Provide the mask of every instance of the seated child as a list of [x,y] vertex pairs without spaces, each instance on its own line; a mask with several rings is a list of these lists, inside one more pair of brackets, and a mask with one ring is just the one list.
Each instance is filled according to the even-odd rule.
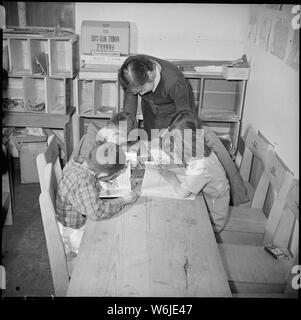
[[[183,161],[186,167],[185,174],[180,180],[174,172],[167,170],[160,170],[161,175],[171,184],[176,192],[184,198],[189,196],[192,193],[196,195],[201,191],[203,192],[214,231],[218,233],[222,231],[226,224],[228,219],[228,211],[230,196],[229,192],[230,188],[225,171],[214,152],[204,142],[204,148],[203,153],[196,154],[196,140],[195,140],[197,125],[196,121],[192,117],[183,116],[177,117],[181,111],[174,117],[172,128],[179,129],[180,135],[175,135],[171,143],[167,143],[162,140],[162,149],[166,152],[173,158],[175,156]],[[184,134],[184,130],[191,130],[191,136]],[[185,141],[185,137],[189,137],[190,141]],[[184,147],[182,145],[184,141]],[[177,155],[177,149],[179,152]]]
[[[56,199],[56,217],[66,250],[66,253],[73,252],[77,253],[79,249],[87,218],[94,220],[103,220],[115,216],[127,204],[134,203],[138,197],[133,190],[129,195],[115,199],[105,200],[99,198],[100,186],[97,179],[101,178],[105,178],[112,175],[123,168],[125,163],[125,156],[119,148],[109,143],[104,143],[92,149],[87,158],[81,156],[72,158],[66,165],[62,172],[62,176],[58,184],[58,189]],[[102,157],[112,145],[116,151],[114,154],[115,158],[112,164],[108,163],[104,164],[99,164],[105,162]]]

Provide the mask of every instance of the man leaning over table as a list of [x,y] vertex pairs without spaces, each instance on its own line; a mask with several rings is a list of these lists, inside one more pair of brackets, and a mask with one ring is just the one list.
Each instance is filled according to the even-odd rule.
[[170,123],[176,112],[182,109],[195,109],[193,101],[193,96],[190,85],[176,65],[168,61],[151,56],[141,54],[128,57],[120,68],[118,75],[119,81],[124,90],[124,96],[123,109],[136,117],[138,102],[138,94],[141,98],[141,104],[143,116],[143,126],[148,136],[149,141],[151,138],[151,129],[162,129],[167,127]]

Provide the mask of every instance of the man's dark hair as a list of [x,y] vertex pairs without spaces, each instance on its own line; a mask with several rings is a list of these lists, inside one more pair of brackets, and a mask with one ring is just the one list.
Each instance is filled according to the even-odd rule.
[[154,63],[148,58],[144,55],[137,55],[128,57],[121,67],[118,72],[118,79],[124,90],[130,91],[134,88],[142,86],[149,80],[147,72],[154,70]]

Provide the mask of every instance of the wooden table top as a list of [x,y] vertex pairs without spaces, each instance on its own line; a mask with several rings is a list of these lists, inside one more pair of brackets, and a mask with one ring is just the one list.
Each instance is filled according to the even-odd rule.
[[195,201],[187,200],[178,200],[150,197],[140,197],[135,204],[126,207],[117,217],[102,221],[92,221],[88,219],[80,250],[75,262],[67,296],[93,296],[102,297],[106,296],[121,297],[229,297],[231,294],[226,275],[204,201],[202,196],[197,196]]

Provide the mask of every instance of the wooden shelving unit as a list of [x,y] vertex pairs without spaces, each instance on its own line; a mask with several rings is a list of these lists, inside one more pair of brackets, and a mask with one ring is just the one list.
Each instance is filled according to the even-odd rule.
[[179,67],[190,84],[193,92],[195,103],[197,107],[199,117],[204,125],[211,127],[224,143],[232,157],[235,158],[237,152],[238,138],[240,134],[242,117],[244,106],[244,99],[246,90],[247,80],[243,79],[226,80],[220,72],[196,72],[194,67],[207,66],[213,66],[220,67],[224,64],[228,64],[232,61],[179,61],[173,61]]
[[64,152],[64,162],[68,161],[73,149],[73,141],[72,116],[75,110],[73,102],[73,80],[77,75],[79,71],[79,37],[75,34],[65,34],[59,35],[55,34],[53,30],[48,31],[27,33],[4,32],[2,46],[7,54],[3,61],[6,66],[8,74],[8,87],[1,90],[5,102],[4,107],[5,114],[2,124],[5,127],[41,127],[50,134],[56,134],[61,142],[62,148]]
[[[8,70],[9,76],[25,76],[29,75],[34,76],[46,76],[62,78],[73,78],[79,73],[79,46],[78,35],[74,34],[71,35],[57,36],[50,34],[26,34],[4,33],[3,36],[3,48],[7,47],[9,60],[9,66]],[[43,66],[45,73],[41,74],[42,70],[39,64]]]

